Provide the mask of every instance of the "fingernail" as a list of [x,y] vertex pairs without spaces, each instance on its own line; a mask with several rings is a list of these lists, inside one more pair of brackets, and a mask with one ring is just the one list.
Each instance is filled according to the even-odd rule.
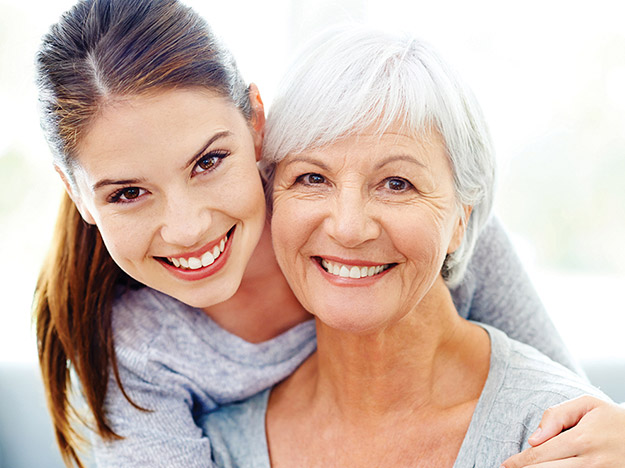
[[533,439],[537,438],[540,434],[542,430],[540,426],[529,438],[529,439]]

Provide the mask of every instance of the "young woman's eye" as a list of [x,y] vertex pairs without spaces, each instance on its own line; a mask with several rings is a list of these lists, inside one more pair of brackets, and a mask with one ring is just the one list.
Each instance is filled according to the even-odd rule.
[[300,175],[298,178],[297,176],[296,182],[301,183],[305,185],[311,185],[324,184],[326,181],[325,177],[317,173],[308,173]]
[[226,157],[231,153],[223,151],[214,151],[201,156],[198,160],[194,169],[194,173],[196,174],[214,170],[222,161]]
[[391,191],[402,192],[408,190],[413,187],[412,184],[405,179],[397,177],[393,177],[385,180],[384,187]]
[[125,187],[113,193],[109,198],[109,203],[128,203],[133,202],[145,194],[147,191],[138,187]]

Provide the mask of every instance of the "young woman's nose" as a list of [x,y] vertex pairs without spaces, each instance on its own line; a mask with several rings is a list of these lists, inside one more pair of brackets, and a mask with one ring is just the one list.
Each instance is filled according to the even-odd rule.
[[356,247],[370,240],[376,239],[380,235],[381,229],[377,220],[372,216],[370,207],[367,198],[358,187],[352,187],[339,190],[329,206],[330,212],[326,220],[327,233],[343,246],[350,248]]
[[212,223],[212,211],[204,204],[197,201],[192,198],[178,197],[173,197],[165,203],[162,216],[161,235],[164,241],[170,244],[182,247],[192,247],[206,240],[205,235]]

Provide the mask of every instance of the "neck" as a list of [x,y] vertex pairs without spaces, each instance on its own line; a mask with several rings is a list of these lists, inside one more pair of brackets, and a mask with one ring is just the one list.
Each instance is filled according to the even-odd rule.
[[205,309],[205,312],[223,328],[249,342],[260,342],[268,340],[282,333],[296,325],[310,318],[309,314],[305,311],[293,294],[277,263],[272,246],[270,231],[267,222],[260,239],[248,264],[239,288],[235,294],[228,300]]
[[406,315],[398,322],[376,332],[363,335],[346,333],[330,328],[317,321],[318,352],[306,365],[303,374],[305,378],[316,382],[311,398],[338,406],[342,415],[353,418],[383,416],[395,411],[414,411],[434,404],[438,407],[452,407],[479,396],[488,371],[489,342],[485,331],[458,316],[447,288],[441,278],[416,309]]

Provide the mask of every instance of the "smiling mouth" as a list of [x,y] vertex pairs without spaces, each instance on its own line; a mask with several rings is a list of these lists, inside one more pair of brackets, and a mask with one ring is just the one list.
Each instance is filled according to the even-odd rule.
[[317,261],[324,271],[332,275],[344,278],[358,279],[376,276],[396,266],[398,263],[392,263],[380,265],[360,266],[346,264],[327,260],[321,257],[312,257]]
[[160,259],[168,264],[181,270],[197,270],[212,265],[221,255],[224,251],[228,240],[231,236],[235,228],[234,226],[228,232],[213,248],[207,251],[200,256],[170,257],[160,257]]

